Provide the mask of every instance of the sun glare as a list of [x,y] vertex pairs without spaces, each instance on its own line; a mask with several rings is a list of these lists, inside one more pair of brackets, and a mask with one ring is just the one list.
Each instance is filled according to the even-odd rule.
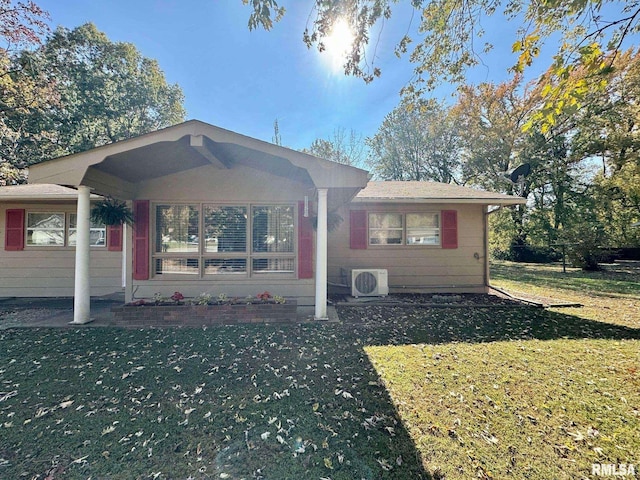
[[330,33],[324,41],[325,50],[324,53],[333,71],[341,70],[351,49],[354,39],[354,35],[346,20],[342,19],[335,23]]

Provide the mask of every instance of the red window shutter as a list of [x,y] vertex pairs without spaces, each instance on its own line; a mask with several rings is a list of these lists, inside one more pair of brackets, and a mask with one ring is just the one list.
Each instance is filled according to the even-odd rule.
[[150,206],[148,200],[137,200],[133,202],[134,223],[133,254],[133,278],[136,280],[149,280],[149,210]]
[[108,251],[122,251],[123,245],[123,225],[111,225],[107,227],[107,233]]
[[352,210],[350,213],[350,249],[366,249],[368,242],[367,219],[367,212],[363,210]]
[[25,243],[25,232],[24,228],[25,216],[25,209],[6,209],[5,228],[5,250],[12,251],[23,250]]
[[443,249],[454,249],[458,248],[457,219],[457,210],[441,210],[441,224],[442,246]]
[[302,279],[313,278],[313,227],[309,217],[304,217],[304,202],[298,202],[298,278]]

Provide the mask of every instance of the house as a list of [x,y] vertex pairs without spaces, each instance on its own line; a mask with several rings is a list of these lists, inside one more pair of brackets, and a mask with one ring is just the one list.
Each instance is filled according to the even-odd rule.
[[[0,187],[0,232],[6,241],[0,259],[4,274],[0,284],[0,296],[75,296],[74,323],[89,321],[89,297],[124,288],[126,300],[152,297],[155,292],[170,293],[177,290],[190,297],[206,292],[243,296],[266,290],[298,299],[300,305],[314,305],[316,318],[326,318],[327,286],[347,286],[351,270],[361,268],[388,269],[390,291],[449,292],[485,292],[488,284],[487,237],[488,206],[522,204],[525,199],[456,186],[424,182],[369,182],[367,171],[314,157],[200,122],[193,120],[162,130],[31,166],[28,186]],[[92,225],[89,219],[90,206],[96,195],[108,195],[129,202],[137,220],[132,228]]]

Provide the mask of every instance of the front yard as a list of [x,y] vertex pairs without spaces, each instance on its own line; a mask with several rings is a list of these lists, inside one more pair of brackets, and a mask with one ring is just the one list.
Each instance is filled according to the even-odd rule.
[[[156,478],[303,479],[506,478],[590,478],[593,463],[640,465],[640,329],[615,319],[615,312],[605,311],[606,322],[580,318],[581,309],[552,311],[529,307],[471,308],[434,308],[387,306],[348,307],[338,312],[346,323],[308,324],[292,326],[244,325],[197,329],[21,329],[0,331],[0,478]],[[638,290],[624,293],[637,302]]]

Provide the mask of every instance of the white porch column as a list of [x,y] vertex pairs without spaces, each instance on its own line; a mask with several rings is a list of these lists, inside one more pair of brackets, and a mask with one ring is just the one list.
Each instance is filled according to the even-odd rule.
[[73,324],[82,324],[90,322],[90,187],[80,185],[78,189],[75,263],[74,306],[74,315]]
[[317,227],[316,236],[316,258],[315,299],[315,318],[318,320],[327,320],[327,216],[327,189],[318,189]]

